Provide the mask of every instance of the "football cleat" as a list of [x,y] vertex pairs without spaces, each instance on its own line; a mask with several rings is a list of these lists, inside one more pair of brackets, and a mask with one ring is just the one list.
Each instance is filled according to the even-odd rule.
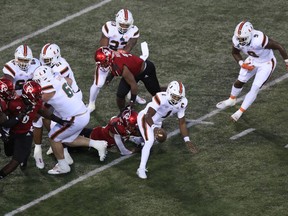
[[237,122],[242,115],[244,113],[240,110],[238,110],[232,115],[231,116],[231,120],[235,122]]
[[34,155],[33,156],[35,160],[36,164],[36,167],[40,169],[43,169],[45,165],[43,160],[42,153],[42,148],[40,147],[35,147],[34,151]]
[[64,174],[70,172],[71,170],[70,166],[68,165],[64,167],[65,166],[61,167],[60,166],[58,163],[54,166],[54,168],[48,171],[48,174],[56,175],[60,174]]
[[220,109],[223,109],[229,107],[235,106],[236,102],[236,99],[233,99],[229,98],[229,99],[222,101],[218,103],[217,103],[216,107]]
[[107,145],[108,147],[107,141],[101,140],[92,140],[89,142],[93,142],[89,145],[94,148],[98,151],[98,152],[100,159],[100,161],[104,161],[106,157],[107,151]]
[[146,100],[145,99],[140,97],[140,96],[137,95],[136,98],[136,102],[141,105],[142,105],[146,104]]
[[149,170],[145,169],[138,168],[136,174],[137,174],[139,178],[143,179],[147,179],[146,171],[147,173],[148,171]]

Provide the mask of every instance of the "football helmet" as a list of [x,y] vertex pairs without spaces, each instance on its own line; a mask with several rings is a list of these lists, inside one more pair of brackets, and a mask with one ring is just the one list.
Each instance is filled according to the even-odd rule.
[[37,82],[33,81],[27,81],[23,86],[22,93],[21,97],[24,99],[24,103],[27,104],[29,104],[36,105],[39,100],[41,99],[42,95],[42,89],[40,85]]
[[3,77],[1,78],[0,79],[0,97],[1,97],[5,100],[10,100],[15,96],[15,92],[13,82],[9,79]]
[[114,54],[112,50],[105,46],[98,48],[95,53],[94,59],[95,59],[96,64],[100,65],[102,67],[106,68],[112,64],[112,60],[114,56]]
[[132,26],[134,22],[134,20],[132,14],[129,10],[125,9],[121,9],[116,15],[115,22],[116,20],[116,26],[119,32],[122,34],[126,33]]
[[120,117],[125,127],[126,126],[131,126],[135,127],[137,124],[137,119],[138,113],[136,111],[129,109],[125,109],[121,114],[121,116]]
[[36,68],[33,74],[33,80],[41,85],[41,86],[44,85],[54,79],[54,76],[52,70],[49,66],[38,66],[40,67]]
[[56,64],[60,61],[61,54],[60,49],[58,45],[53,43],[52,44],[48,43],[43,46],[43,47],[40,54],[40,60],[42,64],[42,65],[46,65],[51,67],[52,66]]
[[170,104],[175,105],[179,103],[185,96],[185,88],[182,82],[176,81],[171,81],[168,86],[166,91],[167,95],[167,98]]
[[249,45],[251,41],[252,37],[252,35],[253,27],[251,23],[246,21],[242,21],[237,25],[235,29],[234,34],[236,38],[239,42],[239,45],[244,46]]
[[18,65],[21,70],[26,71],[27,71],[33,58],[32,50],[31,50],[29,46],[25,45],[20,45],[15,51],[14,55],[16,64]]

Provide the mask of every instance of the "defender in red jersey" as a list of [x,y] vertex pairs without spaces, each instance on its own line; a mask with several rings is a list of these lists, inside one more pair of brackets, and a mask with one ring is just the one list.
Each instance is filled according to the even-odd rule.
[[114,76],[122,76],[122,79],[120,81],[117,92],[117,105],[120,110],[124,109],[125,105],[125,97],[131,89],[131,98],[130,105],[134,105],[138,91],[137,83],[141,80],[144,84],[146,88],[152,96],[161,91],[155,68],[154,63],[148,60],[144,61],[140,57],[130,54],[115,52],[107,47],[103,46],[96,50],[95,55],[95,62],[102,67],[110,67],[111,73]]
[[92,129],[86,127],[80,134],[95,140],[103,140],[107,141],[108,148],[117,145],[121,155],[128,155],[134,152],[127,149],[124,144],[128,140],[139,144],[144,141],[139,132],[137,122],[137,118],[138,114],[135,110],[126,109],[118,116],[112,117],[109,121],[107,125],[103,127],[99,126]]

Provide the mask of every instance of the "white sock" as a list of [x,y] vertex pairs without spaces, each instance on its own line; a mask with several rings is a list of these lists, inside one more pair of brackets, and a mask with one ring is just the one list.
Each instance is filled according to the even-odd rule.
[[41,151],[42,149],[42,144],[35,144],[34,152],[35,151],[39,151],[37,150]]

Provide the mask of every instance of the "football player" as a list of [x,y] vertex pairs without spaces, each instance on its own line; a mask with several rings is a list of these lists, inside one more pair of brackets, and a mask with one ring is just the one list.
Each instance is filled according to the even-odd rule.
[[[124,53],[130,53],[134,46],[135,46],[140,35],[138,27],[134,25],[134,21],[132,13],[126,9],[121,9],[116,15],[115,21],[109,21],[105,23],[102,27],[102,33],[100,41],[100,46],[107,46],[112,50]],[[95,102],[100,90],[106,82],[107,85],[111,81],[113,77],[109,73],[111,68],[107,67],[107,68],[96,65],[94,76],[94,81],[90,89],[90,94],[88,107],[91,113],[95,110]],[[145,104],[146,100],[137,95],[136,98],[136,102],[140,104]],[[129,92],[128,97],[131,97],[131,94]]]
[[[40,59],[41,65],[48,66],[52,68],[52,72],[61,76],[71,78],[72,82],[71,86],[75,95],[82,101],[83,95],[81,90],[78,86],[74,76],[74,73],[66,59],[61,56],[61,52],[60,48],[57,44],[53,43],[47,43],[42,47],[40,55]],[[50,131],[50,127],[51,121],[43,118],[39,118],[38,121],[33,123],[34,129],[34,141],[35,145],[34,152],[34,157],[36,165],[39,169],[43,169],[45,165],[43,160],[42,151],[42,141],[43,127],[43,123],[48,131]],[[69,164],[69,165],[73,164],[73,160],[69,153],[67,148],[65,146],[64,151],[65,158]],[[46,154],[52,154],[51,146]]]
[[[278,50],[286,65],[286,69],[288,70],[288,56],[286,50],[279,43],[265,35],[263,32],[254,29],[251,23],[247,21],[242,21],[236,26],[232,40],[233,44],[232,49],[232,55],[240,67],[238,78],[234,83],[231,90],[230,97],[226,100],[219,102],[216,106],[217,108],[222,109],[236,105],[236,98],[241,92],[245,83],[246,83],[253,77],[255,77],[250,90],[245,97],[241,105],[240,109],[235,112],[231,117],[234,122],[238,121],[242,115],[252,104],[255,100],[261,87],[268,81],[276,67],[276,59],[272,50]],[[241,52],[248,56],[244,61]]]
[[71,168],[64,158],[64,152],[62,142],[70,146],[83,146],[95,148],[99,153],[100,161],[104,161],[106,156],[107,142],[105,141],[96,141],[79,135],[82,130],[89,122],[90,118],[90,114],[82,100],[74,94],[75,93],[71,87],[72,80],[68,77],[64,78],[59,75],[54,76],[51,68],[47,66],[40,66],[34,71],[33,79],[41,85],[43,94],[42,95],[43,101],[51,105],[54,109],[53,113],[59,118],[71,122],[71,124],[67,125],[55,124],[48,133],[50,139],[53,152],[58,162],[54,167],[54,168],[48,171],[49,174],[61,174],[70,172]]
[[14,55],[14,59],[11,60],[4,65],[3,69],[4,77],[8,78],[8,79],[12,80],[15,87],[16,93],[21,96],[23,84],[27,81],[32,79],[34,70],[38,67],[40,66],[40,61],[37,59],[33,57],[33,55],[32,51],[30,47],[24,44],[25,45],[20,45],[15,51]]
[[164,120],[168,117],[176,114],[179,120],[179,127],[181,134],[188,149],[193,153],[197,153],[197,150],[190,140],[186,124],[185,115],[185,111],[187,107],[188,101],[185,95],[185,90],[184,86],[181,82],[177,81],[172,81],[168,86],[166,92],[159,92],[153,97],[151,102],[147,104],[146,108],[138,113],[137,121],[141,134],[144,139],[144,145],[141,152],[141,161],[138,169],[137,170],[137,174],[139,178],[144,179],[148,178],[146,173],[147,171],[146,166],[150,154],[150,150],[152,147],[155,140],[155,134],[161,127]]
[[136,111],[129,109],[125,109],[119,116],[115,116],[110,119],[107,125],[103,127],[99,126],[92,129],[86,127],[80,134],[95,140],[107,140],[108,148],[112,147],[116,145],[119,150],[121,155],[129,155],[134,152],[128,149],[124,146],[125,141],[129,140],[140,146],[142,142],[144,142],[139,132],[137,122],[137,118],[138,114]]
[[154,63],[148,60],[145,61],[139,57],[132,54],[126,53],[115,52],[107,47],[101,47],[96,50],[95,55],[95,59],[96,65],[106,68],[110,67],[112,76],[120,76],[122,77],[119,84],[117,92],[117,105],[121,112],[125,107],[125,97],[131,89],[131,95],[130,104],[132,107],[135,103],[138,91],[138,87],[137,83],[141,80],[144,84],[146,88],[152,96],[161,91],[155,68]]

